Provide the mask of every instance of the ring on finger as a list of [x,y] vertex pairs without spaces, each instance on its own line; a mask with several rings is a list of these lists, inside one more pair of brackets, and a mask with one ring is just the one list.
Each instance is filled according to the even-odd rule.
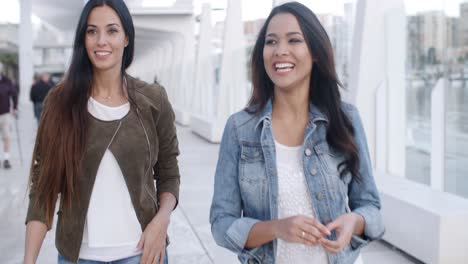
[[306,238],[305,237],[305,232],[303,230],[301,234],[302,239]]

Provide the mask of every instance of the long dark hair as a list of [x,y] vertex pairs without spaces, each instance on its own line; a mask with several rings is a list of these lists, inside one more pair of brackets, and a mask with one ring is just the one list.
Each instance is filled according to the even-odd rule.
[[[76,30],[71,63],[63,81],[51,90],[45,101],[34,150],[30,176],[30,186],[34,183],[35,206],[44,210],[48,227],[52,222],[55,204],[59,193],[65,208],[70,208],[72,199],[76,199],[79,195],[78,180],[81,173],[81,163],[84,154],[88,131],[87,102],[91,94],[93,75],[92,64],[87,54],[85,43],[88,16],[94,7],[108,6],[114,10],[119,17],[129,43],[124,49],[121,68],[121,75],[123,79],[126,70],[133,61],[135,32],[131,15],[123,0],[89,0],[82,11]],[[129,90],[128,95],[132,96]]]
[[314,13],[307,7],[297,2],[290,2],[273,8],[260,31],[253,50],[251,60],[253,91],[246,110],[251,113],[259,114],[263,109],[269,100],[273,98],[274,94],[274,84],[267,74],[264,64],[263,57],[263,51],[265,43],[267,28],[272,18],[276,15],[284,13],[292,14],[296,18],[301,29],[310,52],[314,58],[310,84],[310,100],[314,105],[328,116],[329,120],[329,124],[327,130],[327,142],[335,149],[345,154],[346,158],[338,167],[341,177],[349,172],[360,181],[359,166],[359,157],[356,143],[353,138],[354,134],[354,129],[351,122],[341,108],[341,97],[339,89],[341,85],[337,76],[335,69],[334,59],[332,45],[326,32]]

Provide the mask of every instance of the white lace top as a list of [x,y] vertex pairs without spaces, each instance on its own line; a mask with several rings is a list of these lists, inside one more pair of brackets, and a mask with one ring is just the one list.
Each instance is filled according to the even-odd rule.
[[[315,216],[312,201],[309,194],[303,170],[301,146],[293,147],[284,146],[275,141],[278,178],[278,216],[280,219],[292,216],[299,215]],[[312,263],[317,264],[328,264],[328,259],[325,250],[320,246],[308,246],[303,244],[291,243],[278,239],[277,244],[276,264],[308,264]]]

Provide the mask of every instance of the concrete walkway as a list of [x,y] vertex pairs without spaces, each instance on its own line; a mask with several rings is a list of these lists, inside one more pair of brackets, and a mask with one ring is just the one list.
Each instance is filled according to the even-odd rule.
[[[174,211],[169,230],[171,244],[168,248],[170,264],[190,264],[194,263],[207,264],[223,264],[238,263],[236,256],[230,252],[217,246],[212,238],[208,218],[211,199],[213,192],[213,180],[215,167],[218,154],[218,145],[208,143],[192,133],[189,128],[177,127],[181,153],[179,160],[181,176],[180,206]],[[13,130],[12,153],[12,161],[13,169],[7,170],[0,168],[0,238],[0,264],[15,264],[22,263],[24,247],[24,238],[25,228],[24,221],[28,202],[26,191],[28,172],[35,135],[37,129],[33,117],[31,105],[26,104],[21,107],[21,116],[18,122],[24,160],[22,166],[20,159],[17,144],[17,133]],[[366,264],[402,264],[419,263],[384,242],[374,242],[363,250],[363,259]],[[56,263],[57,253],[54,243],[55,237],[55,228],[47,234],[37,264],[44,264]]]

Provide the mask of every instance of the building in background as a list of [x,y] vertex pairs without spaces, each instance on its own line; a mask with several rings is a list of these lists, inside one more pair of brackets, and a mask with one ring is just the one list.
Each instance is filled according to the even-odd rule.
[[468,2],[465,2],[460,4],[460,20],[459,22],[460,46],[464,47],[468,47]]
[[[57,38],[56,32],[53,31],[43,23],[36,23],[33,28],[33,57],[34,73],[47,72],[51,74],[54,82],[57,82],[59,78],[63,75],[69,63],[72,49],[71,42],[60,41]],[[5,58],[18,58],[19,47],[18,40],[19,28],[19,24],[11,24],[0,24],[0,59]],[[8,75],[13,79],[18,80],[18,64],[16,59],[16,63],[13,61],[6,61]]]

